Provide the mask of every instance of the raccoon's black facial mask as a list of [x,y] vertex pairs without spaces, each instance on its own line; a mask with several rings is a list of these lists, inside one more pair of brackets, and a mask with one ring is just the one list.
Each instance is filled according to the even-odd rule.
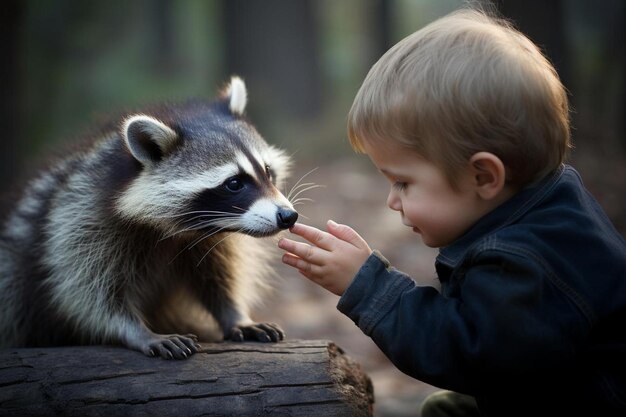
[[263,174],[267,176],[261,184],[251,176],[245,173],[236,175],[228,178],[219,186],[203,191],[197,195],[190,204],[183,225],[188,229],[211,233],[221,231],[239,231],[254,236],[265,236],[273,234],[293,224],[297,218],[297,214],[288,202],[269,182],[269,169]]
[[262,197],[262,193],[258,186],[253,179],[246,175],[238,175],[229,178],[217,187],[203,191],[190,204],[189,211],[193,213],[206,211],[207,212],[213,212],[214,218],[218,218],[222,213],[224,218],[230,217],[233,215],[239,215],[246,211],[255,201]]

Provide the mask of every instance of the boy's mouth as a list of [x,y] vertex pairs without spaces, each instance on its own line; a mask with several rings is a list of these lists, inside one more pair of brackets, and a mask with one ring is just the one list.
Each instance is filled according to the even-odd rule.
[[402,220],[403,225],[404,225],[411,228],[414,233],[421,234],[421,230],[413,225],[407,221],[405,221],[404,216]]

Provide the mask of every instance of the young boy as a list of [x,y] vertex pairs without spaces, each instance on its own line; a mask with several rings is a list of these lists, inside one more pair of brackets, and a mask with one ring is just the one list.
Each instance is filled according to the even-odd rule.
[[486,415],[611,415],[626,412],[626,243],[585,188],[576,170],[562,164],[570,143],[567,96],[552,66],[531,41],[508,25],[479,11],[462,10],[441,18],[396,44],[372,67],[356,97],[349,115],[348,132],[352,147],[368,155],[376,167],[392,184],[386,204],[429,246],[440,248],[435,265],[442,291],[416,284],[392,266],[351,228],[328,221],[326,232],[299,223],[290,230],[310,243],[281,239],[278,246],[286,251],[282,261],[298,270],[306,277],[341,297],[337,307],[369,335],[401,371],[430,384],[463,394],[437,395],[423,411],[424,415],[446,408],[459,413],[464,406]]

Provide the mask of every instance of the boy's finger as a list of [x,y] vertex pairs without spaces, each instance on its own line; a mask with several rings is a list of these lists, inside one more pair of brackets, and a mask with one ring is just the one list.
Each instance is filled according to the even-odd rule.
[[319,249],[314,246],[305,243],[293,241],[288,239],[282,238],[278,243],[279,248],[287,251],[301,259],[313,264],[319,264],[321,261],[321,254]]
[[289,229],[291,232],[302,237],[316,246],[326,250],[330,250],[333,248],[332,244],[334,237],[328,233],[322,231],[314,227],[313,227],[299,223],[297,223]]
[[285,264],[298,269],[302,271],[306,271],[310,269],[310,264],[302,259],[294,255],[289,253],[284,253],[281,261]]
[[282,258],[282,262],[288,265],[297,269],[306,276],[310,279],[315,280],[318,274],[320,273],[321,267],[306,261],[303,259],[290,253],[285,253]]
[[359,248],[364,248],[368,246],[364,239],[353,229],[347,225],[339,224],[332,220],[327,221],[327,229],[331,235],[339,239],[347,242]]

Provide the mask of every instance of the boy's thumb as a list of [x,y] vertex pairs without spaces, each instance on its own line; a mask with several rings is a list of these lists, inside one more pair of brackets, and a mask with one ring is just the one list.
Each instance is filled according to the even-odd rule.
[[332,219],[327,222],[327,231],[336,237],[341,240],[347,241],[355,246],[360,248],[368,245],[355,230],[350,227],[346,225],[336,223]]

